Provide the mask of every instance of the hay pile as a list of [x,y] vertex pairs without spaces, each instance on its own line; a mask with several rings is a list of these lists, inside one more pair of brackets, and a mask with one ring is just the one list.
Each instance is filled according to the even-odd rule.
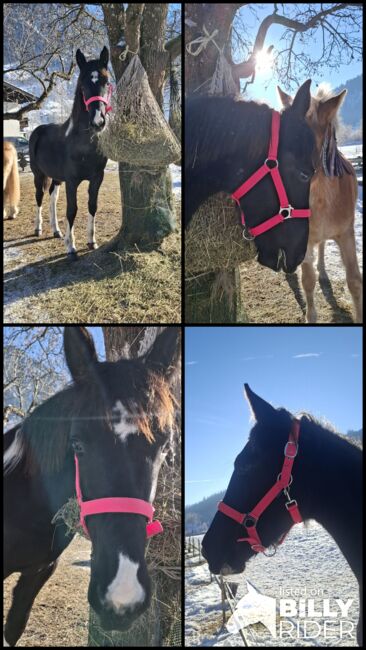
[[148,78],[139,58],[136,54],[132,59],[118,83],[112,99],[112,106],[113,110],[108,119],[107,126],[100,135],[98,141],[103,154],[116,161],[156,168],[160,167],[179,161],[181,155],[180,144],[166,120],[161,109],[150,88]]
[[185,239],[185,261],[186,275],[191,276],[201,273],[232,270],[242,263],[254,258],[256,254],[256,249],[254,243],[243,239],[243,231],[239,218],[238,212],[232,200],[225,194],[217,194],[201,205],[194,215],[190,225],[186,232]]

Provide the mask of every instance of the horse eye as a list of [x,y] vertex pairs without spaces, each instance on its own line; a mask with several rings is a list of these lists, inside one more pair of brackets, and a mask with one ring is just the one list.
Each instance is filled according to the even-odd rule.
[[310,177],[310,174],[305,173],[307,172],[300,171],[299,177],[300,175],[300,180],[304,181],[308,181]]

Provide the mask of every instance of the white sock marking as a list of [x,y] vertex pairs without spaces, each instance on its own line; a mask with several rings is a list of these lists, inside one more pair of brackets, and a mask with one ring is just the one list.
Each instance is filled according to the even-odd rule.
[[74,234],[74,230],[73,226],[70,232],[70,227],[68,221],[67,223],[65,237],[64,239],[67,250],[67,253],[71,253],[76,252],[75,245]]
[[36,210],[35,225],[35,230],[38,230],[41,235],[42,231],[42,206],[40,207],[37,206]]
[[88,243],[91,243],[95,244],[96,243],[95,236],[95,217],[93,217],[89,212],[88,215],[87,235],[87,239]]

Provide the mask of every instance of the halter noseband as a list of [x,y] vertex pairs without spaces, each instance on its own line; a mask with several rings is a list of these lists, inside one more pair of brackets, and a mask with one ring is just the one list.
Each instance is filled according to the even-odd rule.
[[[263,165],[246,180],[231,196],[239,207],[241,214],[241,220],[244,230],[243,234],[245,238],[245,231],[247,230],[253,238],[263,233],[290,218],[309,218],[311,214],[310,209],[295,209],[290,204],[286,192],[278,167],[278,161],[277,157],[279,140],[280,122],[280,115],[278,111],[272,110],[271,136],[268,155]],[[267,173],[270,173],[272,179],[279,199],[280,207],[278,214],[268,219],[261,224],[257,226],[250,228],[246,226],[244,213],[241,207],[239,199],[251,190],[256,184],[262,180]]]
[[87,501],[83,501],[80,484],[79,465],[77,456],[75,454],[75,480],[77,501],[80,508],[80,523],[88,537],[90,537],[85,520],[85,516],[107,513],[128,513],[137,514],[145,516],[148,520],[146,527],[146,534],[147,538],[163,532],[163,528],[161,524],[158,520],[153,521],[154,508],[151,503],[137,498],[121,497],[115,497],[101,498]]
[[[265,548],[262,543],[256,528],[259,518],[282,490],[287,498],[285,505],[294,523],[299,523],[303,521],[295,499],[291,499],[289,492],[289,488],[292,482],[292,477],[291,473],[294,461],[298,451],[298,445],[300,429],[300,421],[294,418],[288,441],[285,446],[284,453],[285,457],[281,471],[277,478],[277,481],[251,511],[247,514],[242,513],[229,506],[222,501],[218,505],[218,510],[222,513],[240,524],[246,529],[247,537],[237,539],[237,542],[248,542],[251,546],[252,550],[256,552],[264,552]],[[279,544],[283,542],[287,534],[286,532],[280,539]]]
[[107,99],[101,96],[93,96],[91,97],[87,100],[85,99],[84,92],[82,92],[82,95],[86,110],[88,110],[88,108],[89,104],[95,101],[101,101],[106,104],[106,111],[107,113],[112,110],[112,106],[110,104],[110,99],[112,94],[112,90],[113,90],[112,84],[108,84],[108,90]]

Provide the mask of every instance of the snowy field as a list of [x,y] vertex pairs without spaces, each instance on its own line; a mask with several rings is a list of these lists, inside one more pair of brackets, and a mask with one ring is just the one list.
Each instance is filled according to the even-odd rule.
[[[334,541],[320,525],[311,520],[307,525],[301,524],[294,526],[283,545],[278,548],[275,557],[267,557],[260,553],[249,561],[243,574],[229,577],[229,581],[239,583],[236,599],[238,602],[247,592],[245,577],[263,594],[277,599],[284,598],[283,589],[306,589],[305,599],[311,598],[311,590],[316,590],[315,603],[315,610],[322,609],[323,599],[330,598],[330,610],[337,610],[335,599],[340,598],[345,602],[349,599],[353,599],[346,625],[352,622],[356,629],[358,618],[358,584],[343,556]],[[243,642],[239,633],[232,634],[222,627],[221,596],[219,587],[215,581],[211,583],[207,563],[197,566],[197,558],[193,558],[185,572],[186,585],[185,590],[185,637],[187,646],[242,646]],[[314,639],[300,639],[273,638],[262,622],[243,629],[249,646],[313,646],[344,647],[357,646],[356,641],[348,638],[325,638],[322,632]],[[323,629],[323,617],[307,619],[309,635],[315,634],[314,630]],[[296,623],[302,620],[292,617]],[[334,629],[334,621],[329,629]],[[279,617],[276,624],[279,630]]]

